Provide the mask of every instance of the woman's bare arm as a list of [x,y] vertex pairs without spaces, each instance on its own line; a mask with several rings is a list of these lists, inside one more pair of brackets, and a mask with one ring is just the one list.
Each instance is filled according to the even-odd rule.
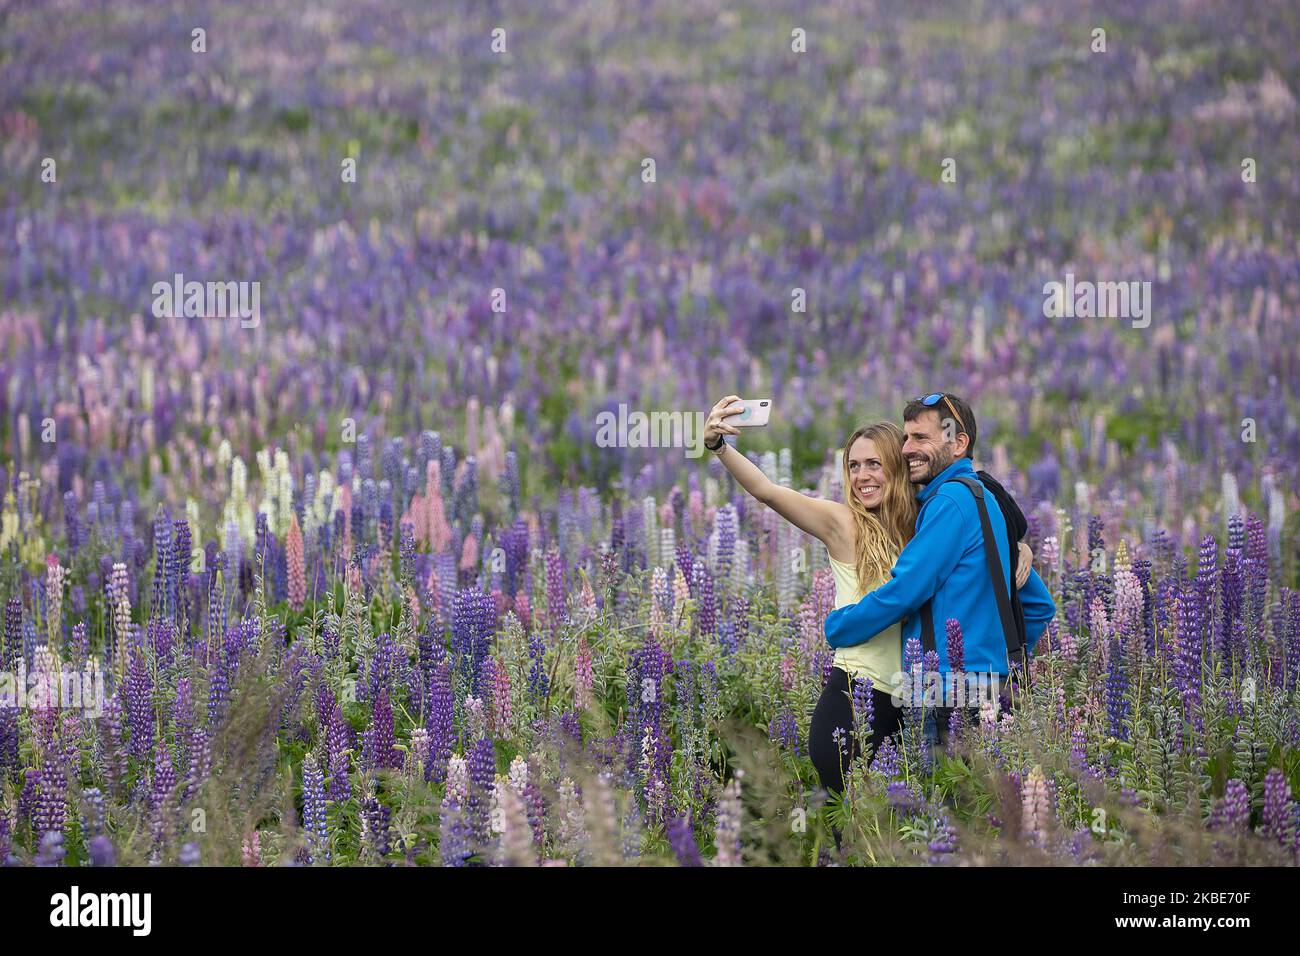
[[[841,503],[811,497],[773,482],[752,462],[736,449],[725,445],[718,455],[722,463],[746,492],[796,526],[824,543],[833,557],[839,560],[851,561],[853,557],[849,509]],[[720,434],[739,434],[738,429],[725,421],[726,417],[739,413],[739,408],[733,410],[729,407],[740,400],[737,396],[727,396],[718,403],[710,413],[706,425],[704,439],[707,443],[715,444]]]

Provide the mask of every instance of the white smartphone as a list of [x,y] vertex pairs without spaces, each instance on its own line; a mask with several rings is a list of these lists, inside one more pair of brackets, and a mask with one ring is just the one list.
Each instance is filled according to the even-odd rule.
[[[730,416],[723,420],[732,425],[742,427],[767,426],[771,407],[771,400],[765,399],[752,399],[742,401],[738,404],[744,408],[740,414]],[[729,409],[735,409],[738,405],[734,404]]]

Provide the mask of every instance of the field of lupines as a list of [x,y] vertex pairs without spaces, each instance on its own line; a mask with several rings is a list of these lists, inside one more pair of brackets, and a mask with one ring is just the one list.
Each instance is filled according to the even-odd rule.
[[[1279,1],[1230,20],[1216,3],[911,3],[655,2],[620,11],[600,2],[398,4],[374,1],[318,4],[0,3],[0,597],[5,603],[0,673],[23,676],[24,700],[0,697],[0,859],[14,864],[653,865],[1296,863],[1300,849],[1300,400],[1300,149],[1296,97],[1300,10]],[[739,442],[780,483],[841,496],[834,450],[858,423],[899,417],[905,400],[938,387],[966,396],[978,412],[980,460],[1017,494],[1058,613],[1007,713],[958,725],[946,750],[930,754],[915,729],[850,774],[844,798],[826,802],[807,756],[808,719],[832,660],[821,629],[834,597],[824,548],[745,496],[715,461],[666,448],[601,448],[595,416],[617,408],[703,410],[727,392],[774,397],[773,425]],[[1152,282],[1153,320],[1044,317],[1043,285],[1067,275]],[[261,321],[158,316],[153,284],[186,279],[260,283]],[[69,676],[103,690],[103,708],[50,705]],[[960,657],[961,622],[951,623],[948,656]]]

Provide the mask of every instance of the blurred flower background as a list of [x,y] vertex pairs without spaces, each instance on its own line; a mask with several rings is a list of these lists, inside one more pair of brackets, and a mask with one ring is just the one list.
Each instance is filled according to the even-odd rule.
[[[1230,14],[1216,2],[787,3],[364,2],[0,3],[0,534],[5,670],[103,669],[109,702],[95,722],[52,708],[0,707],[0,857],[22,862],[555,862],[816,860],[837,812],[854,861],[1163,860],[1176,826],[1179,859],[1226,859],[1225,832],[1245,859],[1296,852],[1298,568],[1300,185],[1297,88],[1300,12],[1281,1]],[[835,450],[856,425],[900,415],[907,399],[939,388],[964,396],[979,414],[979,458],[1018,495],[1059,612],[1024,719],[981,729],[934,765],[915,748],[796,832],[790,814],[813,803],[805,731],[827,665],[825,549],[748,501],[712,457],[596,444],[596,415],[614,409],[703,411],[727,393],[774,398],[772,424],[739,444],[781,482],[838,496]],[[1044,285],[1066,278],[1151,282],[1152,319],[1045,317]],[[261,321],[155,316],[153,284],[194,280],[260,283]],[[738,778],[732,767],[755,728],[772,759]],[[202,834],[177,824],[198,806],[212,822]]]

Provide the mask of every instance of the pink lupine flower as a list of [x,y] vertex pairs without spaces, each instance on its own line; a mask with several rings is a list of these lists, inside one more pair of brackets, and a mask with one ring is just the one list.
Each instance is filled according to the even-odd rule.
[[462,572],[472,573],[477,569],[479,552],[477,539],[473,533],[466,535],[463,544],[459,567]]
[[306,586],[303,536],[295,513],[291,519],[285,542],[288,577],[287,587],[290,606],[296,612],[302,611],[306,597]]
[[591,706],[594,681],[592,661],[585,634],[580,634],[575,662],[576,685],[575,702],[580,709],[587,709]]
[[1032,843],[1040,847],[1046,846],[1051,825],[1051,810],[1047,782],[1040,765],[1035,765],[1022,785],[1022,828],[1026,838]]
[[445,506],[441,492],[440,464],[432,459],[428,464],[426,472],[426,483],[428,527],[428,539],[432,553],[439,553],[447,548],[451,540],[451,530],[446,517]]
[[510,676],[504,660],[498,657],[490,660],[491,673],[493,730],[496,735],[506,739],[510,735],[513,719]]

